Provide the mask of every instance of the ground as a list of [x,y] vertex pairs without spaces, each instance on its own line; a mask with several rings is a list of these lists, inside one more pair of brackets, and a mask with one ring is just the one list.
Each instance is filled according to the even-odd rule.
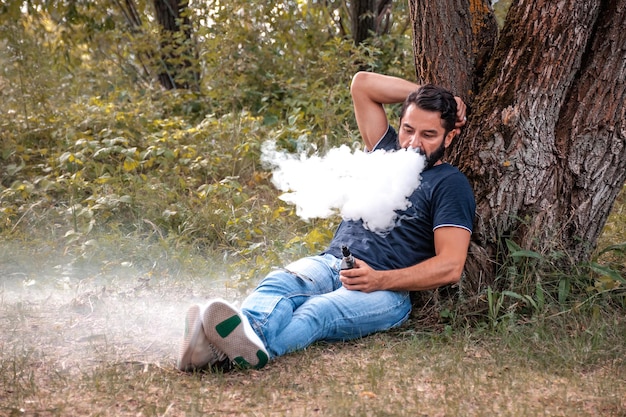
[[170,272],[141,272],[128,262],[85,269],[63,264],[40,267],[26,263],[0,262],[0,416],[50,416],[83,415],[118,416],[258,415],[269,416],[355,416],[406,415],[427,417],[460,416],[626,416],[626,374],[621,348],[590,337],[551,342],[549,336],[531,335],[528,341],[514,342],[473,333],[445,335],[418,331],[409,327],[347,343],[320,344],[274,361],[260,371],[240,370],[228,373],[185,374],[175,369],[175,359],[187,306],[217,295],[236,301],[242,299],[242,293],[228,288],[223,281],[208,277],[183,277]]

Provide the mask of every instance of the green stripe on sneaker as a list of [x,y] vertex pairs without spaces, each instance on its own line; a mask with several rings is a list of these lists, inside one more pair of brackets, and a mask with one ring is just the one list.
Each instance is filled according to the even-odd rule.
[[258,350],[257,353],[257,358],[260,360],[255,368],[258,369],[259,369],[265,366],[267,363],[269,359],[266,353],[261,350]]
[[[260,369],[266,365],[269,359],[267,355],[261,350],[256,351],[256,355],[259,360],[256,366],[253,367],[256,369]],[[241,368],[250,368],[251,364],[242,357],[240,356],[233,359],[236,365]]]
[[242,357],[241,356],[234,358],[233,361],[239,368],[245,369],[250,367],[250,364]]
[[237,315],[235,315],[221,322],[215,326],[217,333],[223,338],[225,338],[241,324],[241,318]]

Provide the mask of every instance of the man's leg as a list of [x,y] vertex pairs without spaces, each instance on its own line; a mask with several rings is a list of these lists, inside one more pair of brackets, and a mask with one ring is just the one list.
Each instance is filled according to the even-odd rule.
[[386,330],[401,324],[408,318],[411,308],[410,298],[408,292],[379,291],[371,293],[365,293],[357,291],[351,291],[342,287],[332,292],[309,298],[300,306],[296,309],[290,321],[273,339],[268,349],[272,355],[277,356],[296,350],[305,348],[312,343],[319,340],[337,341],[354,339],[376,332]]
[[263,341],[269,353],[271,358],[284,353],[283,349],[274,349],[275,339],[291,322],[295,311],[311,297],[332,292],[341,286],[339,279],[339,272],[340,260],[330,255],[303,258],[285,267],[286,268],[270,272],[244,301],[242,305],[242,312],[249,320],[253,328]]

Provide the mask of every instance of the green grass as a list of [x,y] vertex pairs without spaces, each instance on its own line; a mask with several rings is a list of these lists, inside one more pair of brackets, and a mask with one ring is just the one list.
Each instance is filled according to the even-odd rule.
[[[107,362],[79,372],[52,370],[33,353],[3,355],[1,365],[3,406],[0,413],[8,415],[155,415],[184,416],[203,415],[308,416],[313,415],[336,416],[540,416],[624,416],[626,367],[624,363],[626,327],[622,320],[612,332],[601,332],[591,339],[584,330],[573,331],[559,321],[545,328],[522,327],[509,334],[497,335],[459,332],[448,337],[438,335],[394,332],[375,336],[351,343],[319,344],[304,351],[281,358],[260,371],[238,371],[225,374],[183,374],[174,370],[172,362],[144,363],[128,361]],[[543,340],[536,335],[536,331],[553,333],[553,337]]]
[[[112,233],[103,236],[93,232],[87,238],[69,244],[57,238],[45,240],[46,233],[34,233],[32,238],[15,236],[0,243],[0,416],[55,416],[78,415],[109,416],[311,416],[626,416],[626,324],[623,285],[595,277],[596,284],[575,294],[563,305],[548,297],[543,308],[515,308],[515,303],[506,305],[492,318],[488,309],[440,311],[437,323],[417,317],[400,329],[348,343],[317,344],[305,350],[277,359],[260,371],[185,374],[175,370],[175,358],[186,308],[193,302],[201,302],[215,294],[240,301],[264,269],[268,261],[195,247],[173,236],[157,238],[153,235]],[[622,193],[607,224],[600,244],[606,246],[619,243],[625,228]],[[622,251],[612,251],[599,260],[617,270],[625,264]],[[240,281],[245,267],[257,274]]]
[[400,329],[345,343],[319,343],[303,351],[279,358],[261,370],[187,374],[175,370],[175,357],[187,305],[217,295],[240,300],[244,291],[225,288],[224,272],[207,259],[192,270],[165,267],[147,272],[130,265],[114,265],[112,261],[89,268],[64,265],[39,269],[23,260],[8,271],[8,255],[0,263],[3,279],[0,289],[0,416],[55,416],[78,415],[105,416],[286,416],[625,416],[626,402],[626,320],[621,310],[609,303],[591,302],[577,308],[527,317],[519,315],[490,326],[487,318],[479,324],[423,327],[414,319]]

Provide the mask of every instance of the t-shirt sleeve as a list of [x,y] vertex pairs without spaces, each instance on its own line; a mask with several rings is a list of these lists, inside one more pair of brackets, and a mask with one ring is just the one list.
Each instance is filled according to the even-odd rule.
[[394,128],[390,125],[388,125],[387,131],[374,147],[371,152],[378,150],[385,150],[389,151],[394,150],[398,150],[399,148],[398,136]]
[[472,232],[476,205],[472,189],[466,177],[462,173],[458,172],[449,176],[439,184],[437,191],[433,194],[433,231],[438,228],[447,226],[460,227]]

